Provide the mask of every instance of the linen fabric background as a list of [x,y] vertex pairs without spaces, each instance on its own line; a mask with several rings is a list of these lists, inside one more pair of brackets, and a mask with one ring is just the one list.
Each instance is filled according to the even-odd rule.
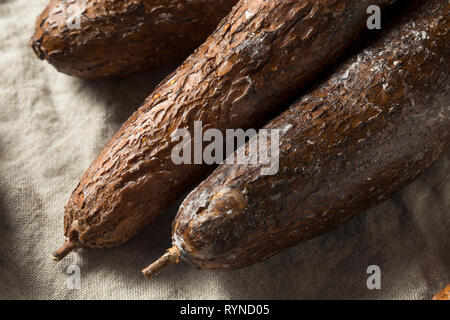
[[[0,299],[380,299],[428,299],[450,282],[450,152],[445,155],[419,179],[399,192],[390,200],[356,217],[340,228],[292,248],[264,262],[242,270],[220,273],[201,272],[183,264],[170,267],[150,281],[145,280],[139,271],[158,258],[170,245],[171,222],[176,212],[177,203],[130,242],[115,248],[102,250],[79,250],[58,264],[49,259],[49,253],[63,243],[63,210],[70,194],[87,168],[112,135],[153,89],[175,66],[123,79],[94,81],[79,80],[59,73],[48,64],[37,59],[28,45],[36,17],[47,4],[47,0],[0,0]],[[378,265],[381,269],[381,290],[368,290],[366,285],[368,265]],[[67,268],[76,264],[81,271],[81,289],[69,289]]]

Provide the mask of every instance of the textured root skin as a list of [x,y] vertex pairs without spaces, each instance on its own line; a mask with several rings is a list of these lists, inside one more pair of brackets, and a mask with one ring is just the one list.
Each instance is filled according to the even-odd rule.
[[433,298],[433,300],[450,300],[450,284],[449,283],[443,290],[436,294]]
[[65,211],[65,236],[87,247],[105,247],[123,243],[132,237],[168,207],[171,203],[204,178],[214,168],[204,165],[174,164],[170,154],[177,143],[171,139],[176,129],[186,128],[193,134],[194,121],[202,121],[204,128],[213,127],[223,132],[227,129],[261,128],[276,110],[296,96],[298,92],[313,81],[366,30],[366,9],[369,4],[388,5],[389,0],[285,0],[281,1],[243,0],[238,3],[210,37],[174,72],[165,79],[147,99],[141,108],[132,115],[110,141],[83,176],[72,194]]
[[218,271],[242,268],[259,262],[303,241],[319,235],[343,224],[353,216],[387,199],[395,192],[415,179],[450,147],[450,62],[445,55],[450,51],[448,40],[450,32],[450,5],[447,0],[416,0],[400,16],[362,51],[352,57],[324,82],[297,102],[288,110],[270,122],[263,128],[285,130],[280,139],[280,172],[271,176],[261,175],[262,165],[221,165],[184,200],[173,223],[173,244],[178,246],[183,261],[203,270]]
[[[58,70],[69,75],[90,79],[109,77],[121,77],[137,72],[148,70],[182,60],[201,44],[214,29],[222,18],[229,12],[237,0],[192,1],[188,3],[184,0],[82,0],[65,4],[59,0],[51,0],[36,22],[36,31],[30,41],[30,45],[38,58],[46,60]],[[81,11],[80,28],[69,28],[67,22],[75,23],[70,16]]]

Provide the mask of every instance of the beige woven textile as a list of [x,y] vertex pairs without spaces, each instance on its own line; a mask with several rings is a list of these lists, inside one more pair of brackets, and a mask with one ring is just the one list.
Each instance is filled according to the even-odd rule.
[[[155,260],[170,244],[170,225],[176,210],[176,205],[135,238],[120,247],[104,250],[80,250],[58,264],[49,259],[49,253],[63,242],[62,222],[63,208],[82,174],[111,136],[170,70],[162,70],[121,80],[101,81],[83,81],[59,73],[46,63],[37,60],[27,43],[33,31],[35,18],[48,0],[0,0],[0,299],[329,299],[428,299],[450,282],[450,152],[416,181],[396,194],[393,198],[353,219],[339,229],[292,248],[260,264],[241,270],[223,273],[202,272],[185,265],[172,266],[151,281],[146,281],[140,273],[140,269]],[[381,269],[381,290],[369,290],[366,285],[368,265],[378,265]],[[67,267],[77,265],[81,271],[80,289],[69,289]]]

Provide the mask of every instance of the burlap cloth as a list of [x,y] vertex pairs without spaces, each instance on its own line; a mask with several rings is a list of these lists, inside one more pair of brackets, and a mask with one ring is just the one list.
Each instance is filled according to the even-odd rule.
[[[63,208],[82,174],[107,141],[124,121],[140,104],[169,70],[162,70],[121,80],[107,81],[83,81],[59,73],[47,64],[36,59],[27,44],[33,30],[35,18],[48,0],[0,0],[0,298],[25,299],[247,299],[254,298],[273,299],[358,298],[369,299],[429,299],[450,281],[450,152],[416,181],[399,192],[391,199],[353,219],[339,229],[287,250],[263,263],[241,270],[223,273],[198,272],[187,265],[172,266],[151,281],[146,281],[140,273],[140,269],[155,260],[170,244],[170,225],[176,210],[176,205],[135,238],[120,247],[104,250],[80,250],[58,264],[49,259],[49,253],[63,242],[62,222]],[[381,269],[381,290],[369,290],[366,286],[368,265],[378,265]],[[66,284],[68,278],[67,267],[74,264],[81,269],[81,289],[69,289]]]

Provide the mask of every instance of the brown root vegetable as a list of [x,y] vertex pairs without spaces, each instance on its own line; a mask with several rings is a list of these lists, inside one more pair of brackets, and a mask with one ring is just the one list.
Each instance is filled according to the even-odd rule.
[[[177,129],[187,129],[194,138],[194,121],[201,121],[204,128],[216,128],[223,133],[227,129],[246,128],[256,128],[264,125],[272,113],[286,103],[328,66],[366,29],[367,7],[375,3],[381,6],[388,4],[389,0],[270,0],[242,0],[233,9],[229,16],[222,21],[214,33],[173,73],[166,78],[138,111],[133,114],[110,141],[84,175],[71,197],[65,211],[65,235],[72,244],[65,247],[105,247],[119,244],[129,239],[157,216],[173,202],[206,176],[212,167],[204,164],[175,164],[171,156],[173,149],[180,143],[172,138]],[[68,251],[62,250],[57,257],[62,258]]]
[[179,61],[187,57],[195,48],[199,46],[216,27],[222,18],[228,14],[237,0],[114,0],[81,0],[71,1],[51,0],[37,20],[35,33],[31,40],[32,47],[39,58],[46,60],[60,71],[70,75],[86,78],[94,78],[124,76]]
[[450,284],[443,289],[443,290],[436,294],[433,298],[433,300],[450,300]]
[[[184,261],[200,269],[216,271],[241,268],[261,261],[288,247],[323,233],[342,224],[356,214],[386,199],[394,192],[417,177],[450,146],[450,63],[449,58],[450,3],[446,0],[413,1],[408,11],[358,54],[350,59],[322,84],[264,127],[268,130],[280,129],[279,152],[279,171],[273,175],[262,175],[263,164],[244,164],[244,152],[235,153],[239,164],[222,164],[184,200],[173,223],[173,245],[164,264]],[[142,271],[149,278],[161,269],[161,260]],[[251,150],[249,144],[256,143],[256,138],[242,147]]]

